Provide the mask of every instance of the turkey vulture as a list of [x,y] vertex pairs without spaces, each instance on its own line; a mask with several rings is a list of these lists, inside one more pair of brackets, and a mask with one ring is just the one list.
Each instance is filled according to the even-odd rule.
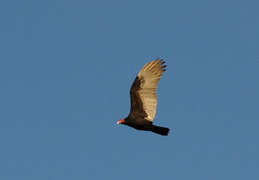
[[162,65],[166,62],[161,59],[156,59],[150,62],[149,62],[140,70],[131,87],[130,90],[131,107],[129,115],[124,119],[120,119],[116,124],[123,124],[129,126],[138,130],[150,131],[164,136],[168,135],[170,129],[168,128],[156,126],[152,123],[156,113],[156,107],[157,103],[156,90],[158,83],[162,74],[165,70],[166,65]]

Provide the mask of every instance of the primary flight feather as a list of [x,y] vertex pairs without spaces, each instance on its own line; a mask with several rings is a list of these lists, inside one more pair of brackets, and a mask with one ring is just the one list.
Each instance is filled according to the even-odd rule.
[[127,125],[134,128],[138,130],[153,131],[151,132],[157,133],[164,136],[168,135],[170,128],[161,127],[153,125],[153,119],[155,118],[157,101],[156,91],[158,83],[162,75],[165,70],[166,65],[164,65],[165,61],[157,59],[150,62],[143,66],[143,67],[139,72],[132,85],[130,89],[130,93],[131,107],[129,115],[124,119],[120,119],[116,124],[122,124]]

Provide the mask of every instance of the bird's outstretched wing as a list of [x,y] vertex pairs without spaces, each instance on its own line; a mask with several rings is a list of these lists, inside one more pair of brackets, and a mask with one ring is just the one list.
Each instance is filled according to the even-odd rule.
[[162,74],[165,70],[165,65],[162,64],[166,63],[161,59],[157,59],[148,63],[140,70],[131,87],[130,92],[131,105],[130,116],[143,118],[149,121],[153,121],[154,118],[156,113],[157,98],[156,93],[157,86]]

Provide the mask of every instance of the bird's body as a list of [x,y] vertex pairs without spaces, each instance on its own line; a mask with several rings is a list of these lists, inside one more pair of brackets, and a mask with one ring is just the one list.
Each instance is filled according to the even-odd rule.
[[156,94],[156,88],[162,74],[165,70],[164,68],[166,67],[163,60],[156,59],[156,60],[150,62],[145,65],[140,71],[134,81],[130,89],[131,109],[129,115],[125,119],[121,119],[116,123],[126,125],[134,128],[138,130],[153,131],[151,132],[157,133],[161,135],[168,135],[170,129],[153,125],[153,120],[155,116],[156,112],[157,99]]

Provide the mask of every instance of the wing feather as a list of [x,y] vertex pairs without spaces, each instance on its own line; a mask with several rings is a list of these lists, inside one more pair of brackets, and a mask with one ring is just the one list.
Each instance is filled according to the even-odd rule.
[[162,64],[166,63],[161,59],[162,60],[158,59],[155,60],[150,62],[143,66],[143,67],[139,72],[132,85],[130,91],[131,103],[131,107],[130,116],[141,117],[149,121],[153,121],[154,118],[156,113],[157,98],[156,93],[157,86],[162,74],[165,70],[165,65]]

